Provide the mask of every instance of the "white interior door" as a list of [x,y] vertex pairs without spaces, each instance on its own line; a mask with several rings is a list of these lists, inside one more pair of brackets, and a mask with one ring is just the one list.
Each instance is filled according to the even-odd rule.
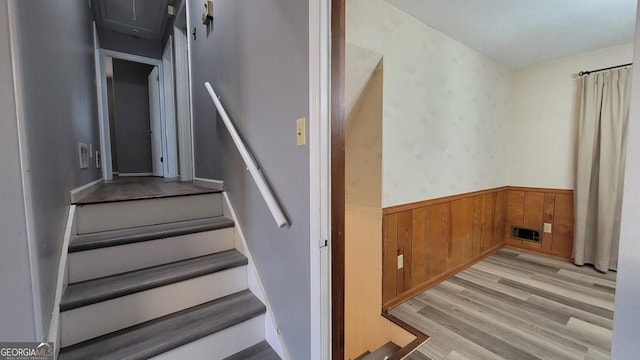
[[155,66],[148,77],[150,122],[151,147],[153,175],[162,177],[164,176],[163,159],[162,127],[160,103],[160,96],[161,92],[160,88],[159,73],[158,66]]

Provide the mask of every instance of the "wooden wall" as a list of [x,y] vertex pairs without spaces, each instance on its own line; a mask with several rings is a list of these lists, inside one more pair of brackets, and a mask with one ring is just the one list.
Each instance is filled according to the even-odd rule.
[[[387,208],[383,209],[382,293],[383,309],[388,309],[397,305],[471,265],[506,245],[567,259],[571,258],[573,243],[573,190],[508,187],[498,188]],[[538,244],[511,238],[511,226],[520,226],[541,230],[542,242]],[[552,223],[552,233],[543,233],[543,223]],[[398,269],[398,255],[403,255],[403,267]]]
[[[432,200],[384,209],[383,224],[383,308],[387,309],[394,306],[469,266],[476,261],[502,247],[505,239],[506,188],[494,189]],[[403,255],[403,268],[397,269],[398,255]]]
[[[529,250],[567,259],[571,259],[573,247],[574,213],[573,190],[565,190],[509,187],[507,198],[507,217],[506,244],[513,247]],[[541,231],[541,243],[525,241],[511,237],[511,226],[521,226]],[[551,232],[547,233],[543,231],[543,223],[551,223]]]

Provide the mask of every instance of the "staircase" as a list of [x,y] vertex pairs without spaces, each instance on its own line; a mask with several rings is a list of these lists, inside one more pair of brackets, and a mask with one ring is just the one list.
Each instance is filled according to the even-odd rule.
[[401,349],[398,345],[392,342],[389,342],[384,345],[372,353],[369,350],[359,356],[355,360],[386,360],[392,357],[395,353]]
[[248,290],[247,258],[235,248],[233,221],[223,216],[223,200],[220,192],[209,191],[204,193],[145,199],[131,199],[78,205],[76,209],[76,234],[70,241],[68,252],[68,285],[63,294],[60,305],[60,360],[85,359],[189,359],[193,358],[220,359],[280,359],[265,340],[265,305]]

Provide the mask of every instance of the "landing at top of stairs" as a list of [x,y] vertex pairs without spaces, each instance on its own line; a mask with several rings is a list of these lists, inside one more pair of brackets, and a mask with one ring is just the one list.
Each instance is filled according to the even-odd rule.
[[189,182],[184,182],[176,180],[153,177],[126,177],[100,184],[95,190],[73,203],[77,205],[85,205],[99,203],[112,202],[167,197],[193,195],[215,193],[221,192],[221,189],[216,189],[195,185]]

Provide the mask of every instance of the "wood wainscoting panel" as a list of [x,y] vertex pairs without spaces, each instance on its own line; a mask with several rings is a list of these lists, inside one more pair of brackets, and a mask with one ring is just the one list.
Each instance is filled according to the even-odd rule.
[[552,231],[552,239],[553,237],[551,253],[564,258],[571,259],[573,250],[574,218],[574,201],[573,194],[557,194],[555,198],[555,213]]
[[[553,224],[555,209],[555,200],[556,194],[552,193],[545,193],[544,196],[543,219],[543,223],[549,223]],[[549,253],[552,251],[552,233],[542,232],[542,251]]]
[[435,267],[431,269],[431,278],[436,277],[446,271],[446,260],[449,249],[449,244],[451,235],[451,207],[449,202],[432,206],[432,224],[431,228],[432,240],[432,249],[431,258],[435,266]]
[[392,214],[383,216],[383,304],[394,298],[397,294],[397,222],[398,214]]
[[[497,188],[391,207],[383,209],[383,287],[382,291],[383,309],[387,310],[446,279],[506,245],[566,259],[571,259],[573,243],[573,190],[511,187]],[[512,238],[511,226],[519,226],[541,231],[541,243]],[[553,230],[549,233],[543,232],[545,223],[551,224]],[[398,255],[403,256],[403,267],[398,269]]]
[[[507,206],[507,223],[505,227],[506,235],[505,241],[507,245],[518,248],[537,252],[567,259],[571,259],[573,247],[573,190],[555,189],[531,188],[510,187],[508,191]],[[511,238],[511,226],[520,226],[540,231],[541,239],[540,243]],[[551,224],[551,232],[544,232],[544,223]]]
[[511,226],[524,226],[525,191],[521,191],[507,190],[507,211],[506,244],[511,246],[522,247],[522,240],[511,238]]
[[430,270],[429,265],[431,262],[431,208],[419,208],[412,211],[412,238],[411,242],[412,248],[412,259],[425,259],[425,261],[411,261],[411,287],[413,288],[430,279]]
[[397,282],[398,292],[403,293],[411,288],[412,239],[412,211],[406,211],[398,213],[397,230],[397,242],[398,246],[397,253],[398,256],[402,255],[403,259],[403,264],[401,269],[398,269]]
[[[505,187],[437,199],[384,209],[383,222],[383,287],[382,291],[383,309],[388,309],[442,281],[499,249],[504,245],[507,202]],[[401,254],[403,258],[403,267],[398,270],[398,258]]]

